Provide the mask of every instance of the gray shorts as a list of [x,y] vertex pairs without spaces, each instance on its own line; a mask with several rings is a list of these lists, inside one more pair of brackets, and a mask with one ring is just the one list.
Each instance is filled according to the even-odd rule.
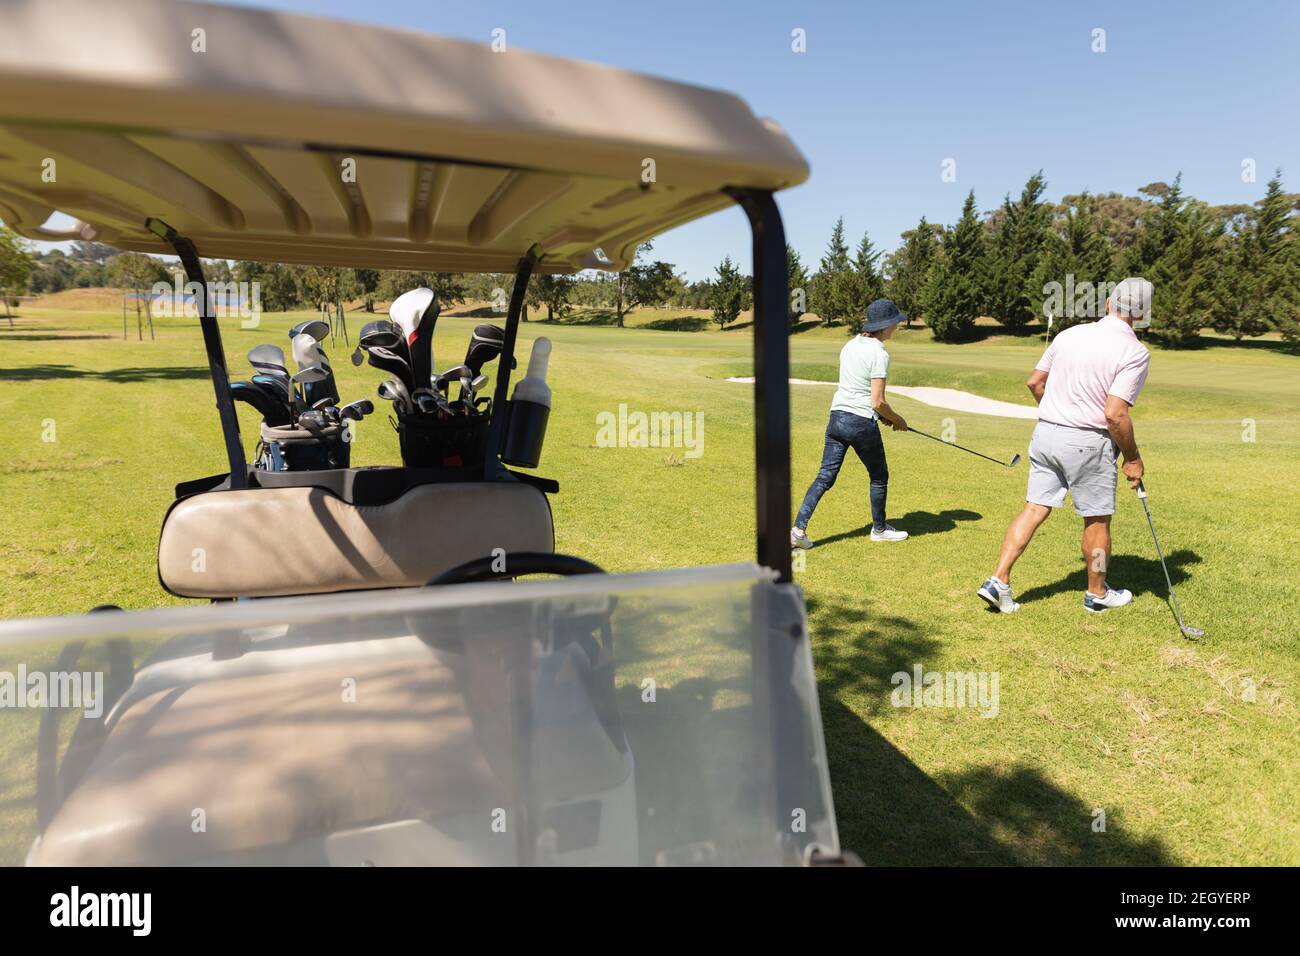
[[1084,517],[1114,514],[1116,501],[1118,448],[1106,430],[1070,427],[1041,421],[1035,427],[1029,448],[1030,468],[1026,498],[1028,502],[1052,508],[1062,507],[1068,490],[1077,514]]

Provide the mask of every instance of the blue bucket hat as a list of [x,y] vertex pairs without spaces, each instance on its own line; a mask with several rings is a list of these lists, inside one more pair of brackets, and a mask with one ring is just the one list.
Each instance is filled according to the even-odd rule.
[[860,331],[865,333],[879,331],[890,326],[906,321],[907,317],[901,313],[895,304],[890,300],[881,298],[871,302],[867,309],[867,316],[861,327]]

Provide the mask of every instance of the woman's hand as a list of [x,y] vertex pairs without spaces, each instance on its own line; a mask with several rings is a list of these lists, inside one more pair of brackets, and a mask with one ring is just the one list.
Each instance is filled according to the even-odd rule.
[[900,416],[895,416],[893,420],[889,422],[894,431],[908,431],[908,426],[905,420]]

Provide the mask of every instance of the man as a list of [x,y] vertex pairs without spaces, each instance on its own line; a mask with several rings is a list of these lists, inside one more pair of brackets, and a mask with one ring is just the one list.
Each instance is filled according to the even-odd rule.
[[885,400],[884,393],[890,358],[883,344],[906,318],[889,299],[877,299],[868,306],[867,317],[857,334],[841,349],[839,384],[833,398],[820,469],[806,494],[791,532],[791,547],[806,549],[813,545],[806,533],[807,525],[822,496],[834,485],[848,448],[852,447],[870,474],[871,541],[903,541],[909,535],[890,526],[886,520],[888,470],[879,424],[881,419],[897,431],[907,431],[907,423]]
[[997,611],[1007,613],[1020,610],[1011,590],[1011,569],[1052,509],[1062,506],[1067,490],[1084,522],[1082,549],[1087,568],[1087,589],[1082,600],[1087,611],[1100,612],[1131,603],[1131,592],[1110,587],[1105,578],[1111,550],[1110,525],[1116,502],[1116,453],[1123,453],[1123,472],[1133,489],[1142,481],[1144,470],[1129,413],[1147,377],[1150,355],[1133,332],[1149,326],[1153,285],[1144,278],[1130,277],[1119,283],[1106,301],[1106,315],[1096,322],[1076,326],[1057,334],[1026,384],[1039,404],[1039,420],[1029,447],[1030,465],[1026,505],[1006,531],[997,569],[976,592]]

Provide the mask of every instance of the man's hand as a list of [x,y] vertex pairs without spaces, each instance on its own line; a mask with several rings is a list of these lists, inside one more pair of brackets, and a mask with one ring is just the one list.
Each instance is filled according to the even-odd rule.
[[1140,458],[1125,461],[1122,467],[1122,471],[1129,482],[1131,489],[1136,491],[1144,475],[1144,465]]

